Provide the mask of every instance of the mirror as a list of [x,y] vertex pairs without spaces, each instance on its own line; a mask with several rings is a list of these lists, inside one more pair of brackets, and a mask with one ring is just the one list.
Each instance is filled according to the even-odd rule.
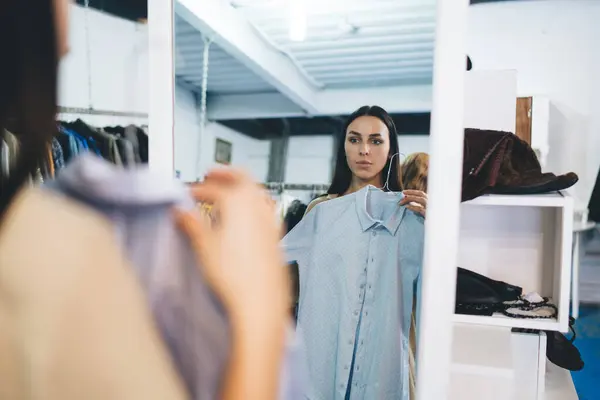
[[254,0],[193,2],[180,0],[175,3],[175,171],[183,182],[195,182],[214,166],[230,165],[248,170],[276,201],[278,217],[288,233],[282,241],[295,294],[289,309],[308,358],[308,377],[312,388],[302,388],[310,398],[415,399],[416,339],[427,194],[429,123],[431,107],[436,1],[430,1],[261,1]]
[[[599,121],[588,112],[595,104],[588,67],[600,65],[591,40],[593,5],[579,2],[574,11],[565,3],[470,1],[467,35],[465,73],[456,94],[432,92],[437,4],[433,1],[330,1],[326,2],[249,0],[196,2],[180,0],[175,4],[175,166],[184,182],[200,181],[207,170],[220,164],[246,168],[271,195],[286,233],[282,241],[295,293],[290,312],[308,355],[308,398],[415,398],[417,334],[427,339],[429,366],[436,355],[435,336],[446,332],[420,332],[420,297],[442,300],[427,303],[442,307],[453,302],[450,330],[453,334],[449,372],[448,398],[473,399],[484,390],[504,398],[538,398],[546,383],[544,355],[561,337],[573,325],[568,313],[572,288],[576,316],[578,287],[570,284],[573,209],[582,221],[598,168],[598,158],[589,151],[597,142],[592,132]],[[448,260],[434,258],[441,237],[428,235],[431,259],[453,271],[451,293],[440,286],[448,283],[430,276],[438,284],[421,291],[425,227],[451,235],[447,212],[459,219],[457,258],[442,245]],[[456,150],[452,157],[440,157],[445,149],[430,147],[430,115],[434,98],[440,100],[439,135],[443,135],[449,103],[457,105],[465,129],[463,134],[436,140]],[[461,201],[460,209],[438,207],[438,219],[428,219],[429,154],[442,177],[442,162],[461,162],[462,177],[454,176],[449,164],[447,181],[437,178],[439,186],[430,203]],[[440,51],[439,88],[453,88],[445,71],[448,54]],[[567,66],[557,54],[568,54],[583,62]],[[551,371],[559,361],[548,353]],[[574,70],[590,78],[576,80]],[[576,142],[569,134],[584,131]],[[561,368],[578,369],[579,364]]]

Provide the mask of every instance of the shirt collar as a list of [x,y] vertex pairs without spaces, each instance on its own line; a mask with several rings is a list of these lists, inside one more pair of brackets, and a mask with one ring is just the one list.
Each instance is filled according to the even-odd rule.
[[[385,221],[380,222],[374,219],[367,211],[367,205],[370,198],[370,191],[377,190],[381,190],[373,186],[368,185],[356,193],[356,197],[355,206],[359,222],[364,233],[365,232],[379,224],[384,227],[393,235],[395,235],[404,216],[405,212],[405,206],[398,206],[398,210],[394,213]],[[398,192],[388,192],[391,197],[392,195],[398,204],[404,195]]]

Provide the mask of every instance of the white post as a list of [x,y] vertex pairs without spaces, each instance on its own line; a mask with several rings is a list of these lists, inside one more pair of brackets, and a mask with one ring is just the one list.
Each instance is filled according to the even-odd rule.
[[174,68],[174,11],[173,0],[148,0],[149,61],[149,147],[149,168],[155,173],[174,177],[174,90],[175,83]]
[[446,400],[449,384],[452,336],[452,318],[454,308],[458,246],[464,126],[464,87],[466,67],[466,40],[468,0],[438,0],[434,60],[433,99],[431,121],[429,182],[428,187],[429,200],[426,223],[426,239],[422,281],[422,299],[420,313],[417,382],[417,399],[422,400]]

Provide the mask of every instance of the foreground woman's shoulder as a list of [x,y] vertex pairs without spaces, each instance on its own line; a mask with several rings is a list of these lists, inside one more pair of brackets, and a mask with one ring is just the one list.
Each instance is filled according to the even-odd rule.
[[[143,292],[131,267],[117,240],[112,224],[103,216],[83,205],[42,189],[27,189],[18,195],[4,217],[0,231],[0,310],[13,310],[5,313],[0,312],[0,377],[11,377],[0,388],[0,398],[27,398],[25,394],[31,391],[43,392],[46,399],[72,400],[81,398],[83,392],[88,400],[107,398],[106,393],[122,398],[186,399],[183,385],[172,366],[168,353],[157,332]],[[34,388],[24,385],[28,382],[35,382]],[[30,366],[25,373],[21,365]]]

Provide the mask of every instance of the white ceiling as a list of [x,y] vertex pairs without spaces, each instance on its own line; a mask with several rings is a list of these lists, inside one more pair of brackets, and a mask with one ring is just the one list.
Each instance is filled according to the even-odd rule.
[[[249,24],[264,43],[285,56],[315,90],[380,87],[429,84],[432,76],[435,21],[435,0],[306,0],[307,14],[307,36],[303,42],[294,42],[289,39],[289,0],[218,0],[235,9]],[[274,92],[279,89],[266,79],[213,43],[210,48],[210,61],[208,91],[214,94],[230,94]],[[203,41],[201,32],[181,17],[176,17],[176,76],[196,88],[201,89]],[[214,37],[215,32],[204,32]]]
[[340,88],[430,83],[432,75],[435,22],[435,1],[429,0],[305,0],[307,17],[307,38],[301,42],[291,41],[289,37],[290,15],[290,0],[235,0],[227,1],[240,12],[269,40],[291,56],[313,81],[323,88]]
[[[209,48],[209,76],[207,90],[212,93],[225,94],[232,94],[274,92],[275,88],[257,75],[241,62],[221,49],[218,45],[212,44]],[[202,33],[194,28],[181,17],[176,14],[175,19],[175,71],[176,77],[199,91],[202,86],[203,56],[204,44]]]

